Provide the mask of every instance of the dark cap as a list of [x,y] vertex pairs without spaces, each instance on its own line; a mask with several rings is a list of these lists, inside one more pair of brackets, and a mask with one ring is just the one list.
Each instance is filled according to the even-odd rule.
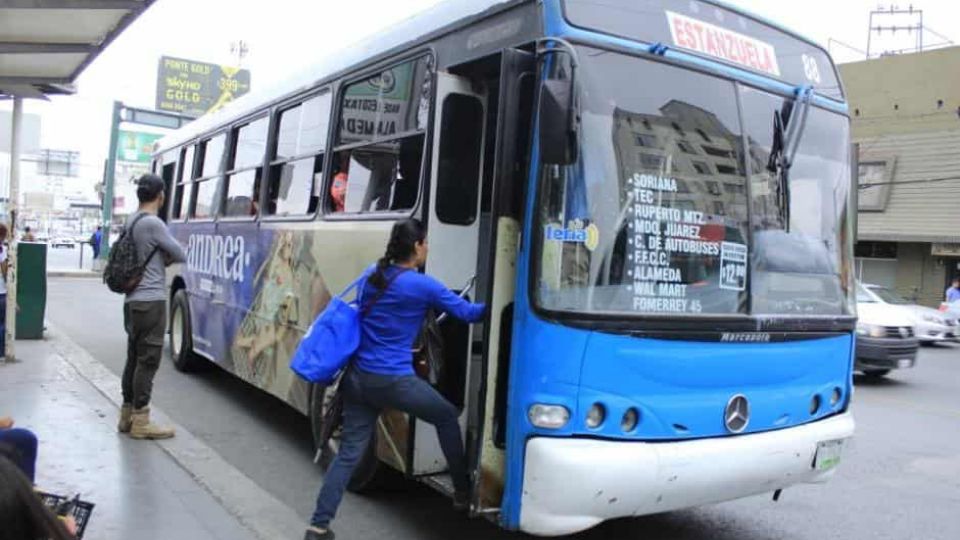
[[164,190],[165,185],[162,179],[154,174],[148,173],[142,175],[137,181],[137,194],[138,200],[142,203],[154,201]]

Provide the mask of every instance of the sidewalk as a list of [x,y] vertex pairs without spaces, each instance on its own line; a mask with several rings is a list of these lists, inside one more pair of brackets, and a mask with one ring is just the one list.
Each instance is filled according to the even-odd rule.
[[[62,494],[81,493],[81,497],[97,504],[84,538],[91,540],[187,540],[232,539],[242,540],[291,538],[291,512],[285,507],[279,507],[245,476],[226,465],[220,457],[181,428],[175,438],[165,442],[135,441],[116,432],[117,405],[107,397],[110,386],[119,394],[119,379],[52,328],[49,339],[38,341],[16,341],[17,363],[0,363],[0,413],[15,417],[18,426],[32,429],[41,441],[36,480],[39,488]],[[159,420],[167,421],[161,411],[154,411]]]

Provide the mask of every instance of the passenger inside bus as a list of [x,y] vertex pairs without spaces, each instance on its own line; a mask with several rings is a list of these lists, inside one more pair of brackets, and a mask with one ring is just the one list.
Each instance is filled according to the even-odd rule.
[[335,213],[343,212],[345,208],[345,201],[347,190],[348,175],[350,158],[349,153],[345,152],[340,154],[340,158],[334,172],[333,179],[330,190],[330,194],[332,209]]

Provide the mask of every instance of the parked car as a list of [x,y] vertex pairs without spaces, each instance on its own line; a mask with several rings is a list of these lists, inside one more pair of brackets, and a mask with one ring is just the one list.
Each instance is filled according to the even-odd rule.
[[49,244],[51,248],[58,248],[60,247],[71,248],[71,249],[75,247],[74,241],[72,239],[65,237],[55,237],[50,240]]
[[863,286],[872,297],[879,302],[902,307],[910,313],[916,326],[916,335],[921,344],[938,342],[953,341],[960,337],[960,328],[958,328],[958,317],[949,315],[932,308],[916,304],[902,297],[892,289],[883,286],[870,284],[863,284]]
[[[942,315],[948,318],[960,320],[960,300],[952,302],[942,302],[940,306],[939,311]],[[960,339],[960,333],[956,336]]]
[[885,377],[892,369],[902,369],[915,367],[919,343],[916,335],[916,329],[911,313],[902,306],[881,302],[862,285],[857,286],[857,301],[858,313],[855,369],[872,378]]

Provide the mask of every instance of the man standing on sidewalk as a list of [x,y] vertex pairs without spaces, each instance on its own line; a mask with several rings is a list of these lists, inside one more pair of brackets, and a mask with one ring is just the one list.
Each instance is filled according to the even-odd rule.
[[127,360],[122,377],[123,404],[118,429],[136,439],[157,439],[174,437],[173,429],[157,426],[149,421],[149,405],[154,377],[160,365],[166,322],[166,284],[165,267],[176,262],[184,262],[186,258],[182,247],[170,234],[165,224],[157,215],[164,202],[164,182],[158,175],[144,174],[137,182],[138,211],[129,217],[126,223],[127,234],[131,234],[140,259],[146,262],[142,280],[134,290],[126,295],[124,306],[124,323],[128,338]]

